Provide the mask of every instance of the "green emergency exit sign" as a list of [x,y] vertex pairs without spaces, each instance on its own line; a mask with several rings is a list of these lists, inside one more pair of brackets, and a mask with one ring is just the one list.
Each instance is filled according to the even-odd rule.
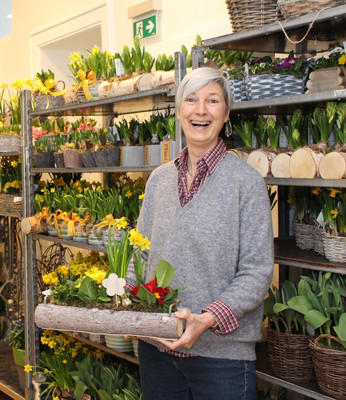
[[141,39],[148,37],[153,36],[157,34],[157,24],[156,15],[151,16],[138,21],[134,22],[133,25],[134,36],[138,36],[140,40]]

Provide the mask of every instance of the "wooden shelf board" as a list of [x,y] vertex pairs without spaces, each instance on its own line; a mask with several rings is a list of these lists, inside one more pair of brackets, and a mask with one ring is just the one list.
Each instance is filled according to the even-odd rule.
[[19,380],[17,372],[17,368],[13,361],[12,349],[6,344],[2,342],[0,344],[0,366],[1,364],[0,373],[0,391],[13,399],[18,400],[24,400],[25,398],[24,394],[21,390],[19,384]]
[[332,262],[320,255],[319,255],[312,250],[303,250],[296,246],[295,239],[293,238],[286,239],[276,238],[274,244],[275,262],[281,265],[284,265],[302,268],[333,272],[336,273],[346,274],[346,264]]
[[107,251],[105,247],[89,245],[89,244],[82,243],[72,240],[61,239],[58,237],[41,234],[36,234],[32,237],[36,240],[44,240],[56,243],[59,243],[65,246],[70,246],[75,247],[82,248],[86,250],[95,251],[106,253]]
[[120,358],[131,362],[138,365],[139,364],[139,360],[130,353],[124,353],[116,351],[102,344],[96,343],[86,338],[75,333],[73,333],[64,331],[61,333],[63,333],[80,341],[84,343],[99,349],[107,353],[111,354]]
[[131,166],[127,167],[121,166],[107,167],[85,168],[31,168],[31,174],[34,175],[38,173],[99,173],[128,172],[151,172],[157,167],[153,166],[149,166],[143,165],[145,166]]

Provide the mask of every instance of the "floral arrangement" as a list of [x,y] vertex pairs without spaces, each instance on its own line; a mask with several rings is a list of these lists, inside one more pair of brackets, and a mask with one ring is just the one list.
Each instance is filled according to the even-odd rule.
[[344,66],[346,65],[346,57],[344,49],[340,47],[337,47],[332,50],[326,56],[324,55],[317,58],[313,60],[313,62],[310,69],[314,70],[333,67]]
[[11,194],[21,193],[22,187],[22,162],[21,158],[17,156],[11,157],[2,157],[0,160],[0,177],[1,187],[0,192],[4,193]]
[[14,321],[13,326],[9,334],[8,341],[9,346],[15,349],[18,349],[25,350],[25,340],[24,325],[24,321],[25,320],[21,319],[18,321]]

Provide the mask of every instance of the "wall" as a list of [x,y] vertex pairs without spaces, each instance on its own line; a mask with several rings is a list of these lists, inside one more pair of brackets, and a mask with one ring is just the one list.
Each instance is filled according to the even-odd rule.
[[[9,84],[18,79],[33,78],[37,72],[43,69],[66,69],[60,73],[65,74],[69,60],[68,55],[72,51],[81,51],[87,47],[91,48],[96,44],[111,52],[117,51],[121,52],[125,44],[132,46],[133,42],[133,20],[128,18],[128,8],[142,2],[144,0],[72,0],[49,1],[45,0],[13,0],[13,27],[12,34],[0,40],[0,52],[1,56],[0,71],[0,81]],[[186,45],[189,50],[194,43],[197,33],[205,39],[215,36],[231,33],[231,29],[225,0],[162,0],[162,10],[159,14],[159,34],[153,37],[142,40],[142,44],[154,56],[162,53],[173,54],[180,49],[182,44]]]

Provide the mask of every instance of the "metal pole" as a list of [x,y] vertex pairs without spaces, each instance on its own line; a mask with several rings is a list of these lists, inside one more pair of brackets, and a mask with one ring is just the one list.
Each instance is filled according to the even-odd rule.
[[[25,337],[26,363],[32,366],[39,366],[39,340],[38,329],[35,325],[34,320],[34,311],[37,305],[37,285],[36,262],[36,244],[30,235],[24,235],[24,295],[25,325]],[[33,159],[32,138],[32,127],[29,112],[31,109],[31,95],[30,91],[24,90],[21,96],[21,126],[23,138],[22,163],[23,167],[23,218],[33,215],[33,200],[34,186],[33,177],[31,174],[31,168]],[[32,382],[33,378],[32,372],[25,374],[25,398],[28,400],[34,400],[35,396],[35,390]]]
[[[179,85],[182,80],[186,74],[186,52],[174,52],[175,64],[175,95]],[[177,117],[177,110],[175,110],[176,119],[175,128],[176,137],[175,138],[175,156],[178,156],[181,151],[186,145],[185,137],[181,128],[181,124]]]

